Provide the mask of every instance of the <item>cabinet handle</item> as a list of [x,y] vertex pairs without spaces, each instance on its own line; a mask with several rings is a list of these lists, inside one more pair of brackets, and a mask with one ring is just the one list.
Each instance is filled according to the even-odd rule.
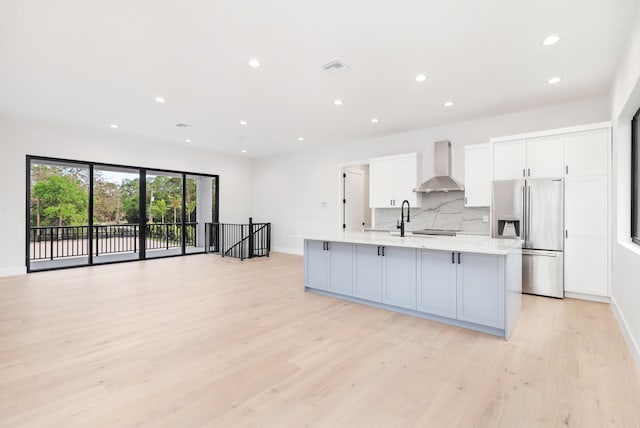
[[565,230],[565,238],[568,238],[568,230]]
[[327,241],[326,246],[327,251],[330,251],[330,243],[328,242]]
[[383,246],[381,247],[382,251],[382,255],[384,258],[385,254],[385,247]]
[[380,256],[381,255],[380,252],[381,247],[379,245],[377,248],[377,256]]
[[524,167],[522,171],[523,177],[526,177],[526,172]]
[[569,168],[567,164],[565,167],[566,174],[570,173],[569,172]]
[[458,264],[461,264],[461,254],[459,251],[457,254],[457,260]]
[[528,172],[528,176],[532,175],[530,173],[530,168],[526,171]]
[[455,252],[452,252],[451,257],[451,263],[454,264],[455,264]]
[[323,244],[323,251],[326,251],[326,241],[324,241]]

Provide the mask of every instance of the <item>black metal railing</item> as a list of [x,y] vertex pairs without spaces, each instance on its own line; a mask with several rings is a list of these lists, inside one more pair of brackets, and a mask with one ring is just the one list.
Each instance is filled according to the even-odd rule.
[[[54,226],[30,227],[30,247],[29,254],[30,260],[53,260],[59,258],[88,256],[88,245],[89,226]],[[93,255],[97,256],[106,254],[125,253],[135,253],[139,251],[140,224],[116,224],[114,225],[93,225]],[[146,250],[165,250],[182,247],[182,230],[181,223],[155,223],[146,225]],[[195,247],[197,243],[197,222],[184,223],[185,247]]]
[[205,223],[205,234],[207,241],[205,245],[206,252],[218,253],[223,257],[228,256],[242,259],[257,257],[269,256],[271,244],[271,223],[254,223],[251,217],[248,224],[214,223]]

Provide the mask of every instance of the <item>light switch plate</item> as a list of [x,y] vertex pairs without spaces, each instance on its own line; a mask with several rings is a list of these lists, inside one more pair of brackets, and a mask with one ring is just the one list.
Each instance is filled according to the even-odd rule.
[[483,215],[483,223],[488,223],[489,221],[489,217],[485,215],[484,217]]

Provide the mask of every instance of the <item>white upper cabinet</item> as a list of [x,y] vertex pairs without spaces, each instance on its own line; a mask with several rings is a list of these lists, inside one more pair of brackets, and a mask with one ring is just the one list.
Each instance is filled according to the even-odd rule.
[[402,204],[403,200],[408,200],[412,207],[420,207],[422,201],[421,194],[412,191],[419,183],[420,177],[419,170],[419,166],[420,159],[417,153],[370,159],[369,173],[370,185],[369,191],[371,208],[400,208]]
[[559,178],[564,176],[563,135],[555,136],[526,139],[526,149],[527,177],[536,178]]
[[568,177],[578,177],[601,176],[607,175],[608,167],[608,157],[610,129],[600,129],[592,131],[572,133],[565,136],[564,154]]
[[493,144],[493,180],[506,180],[522,178],[525,176],[527,155],[526,140],[511,141],[503,142]]
[[491,184],[492,180],[491,167],[490,148],[489,144],[465,145],[465,206],[470,207],[483,207],[491,205]]

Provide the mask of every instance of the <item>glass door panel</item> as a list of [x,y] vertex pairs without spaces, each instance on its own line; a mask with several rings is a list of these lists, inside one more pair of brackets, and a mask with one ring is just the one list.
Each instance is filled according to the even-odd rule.
[[139,206],[140,202],[140,174],[138,169],[95,165],[94,169],[93,190],[94,203],[93,208],[93,264],[130,260],[136,260],[140,258],[139,244],[141,219]]
[[32,271],[87,265],[89,261],[89,180],[90,172],[89,165],[80,163],[31,159],[29,163],[30,184],[29,195],[29,225],[28,268]]
[[183,236],[182,218],[183,208],[183,183],[182,174],[153,171],[147,171],[146,178],[146,244],[146,258],[152,258],[183,254],[182,240]]

